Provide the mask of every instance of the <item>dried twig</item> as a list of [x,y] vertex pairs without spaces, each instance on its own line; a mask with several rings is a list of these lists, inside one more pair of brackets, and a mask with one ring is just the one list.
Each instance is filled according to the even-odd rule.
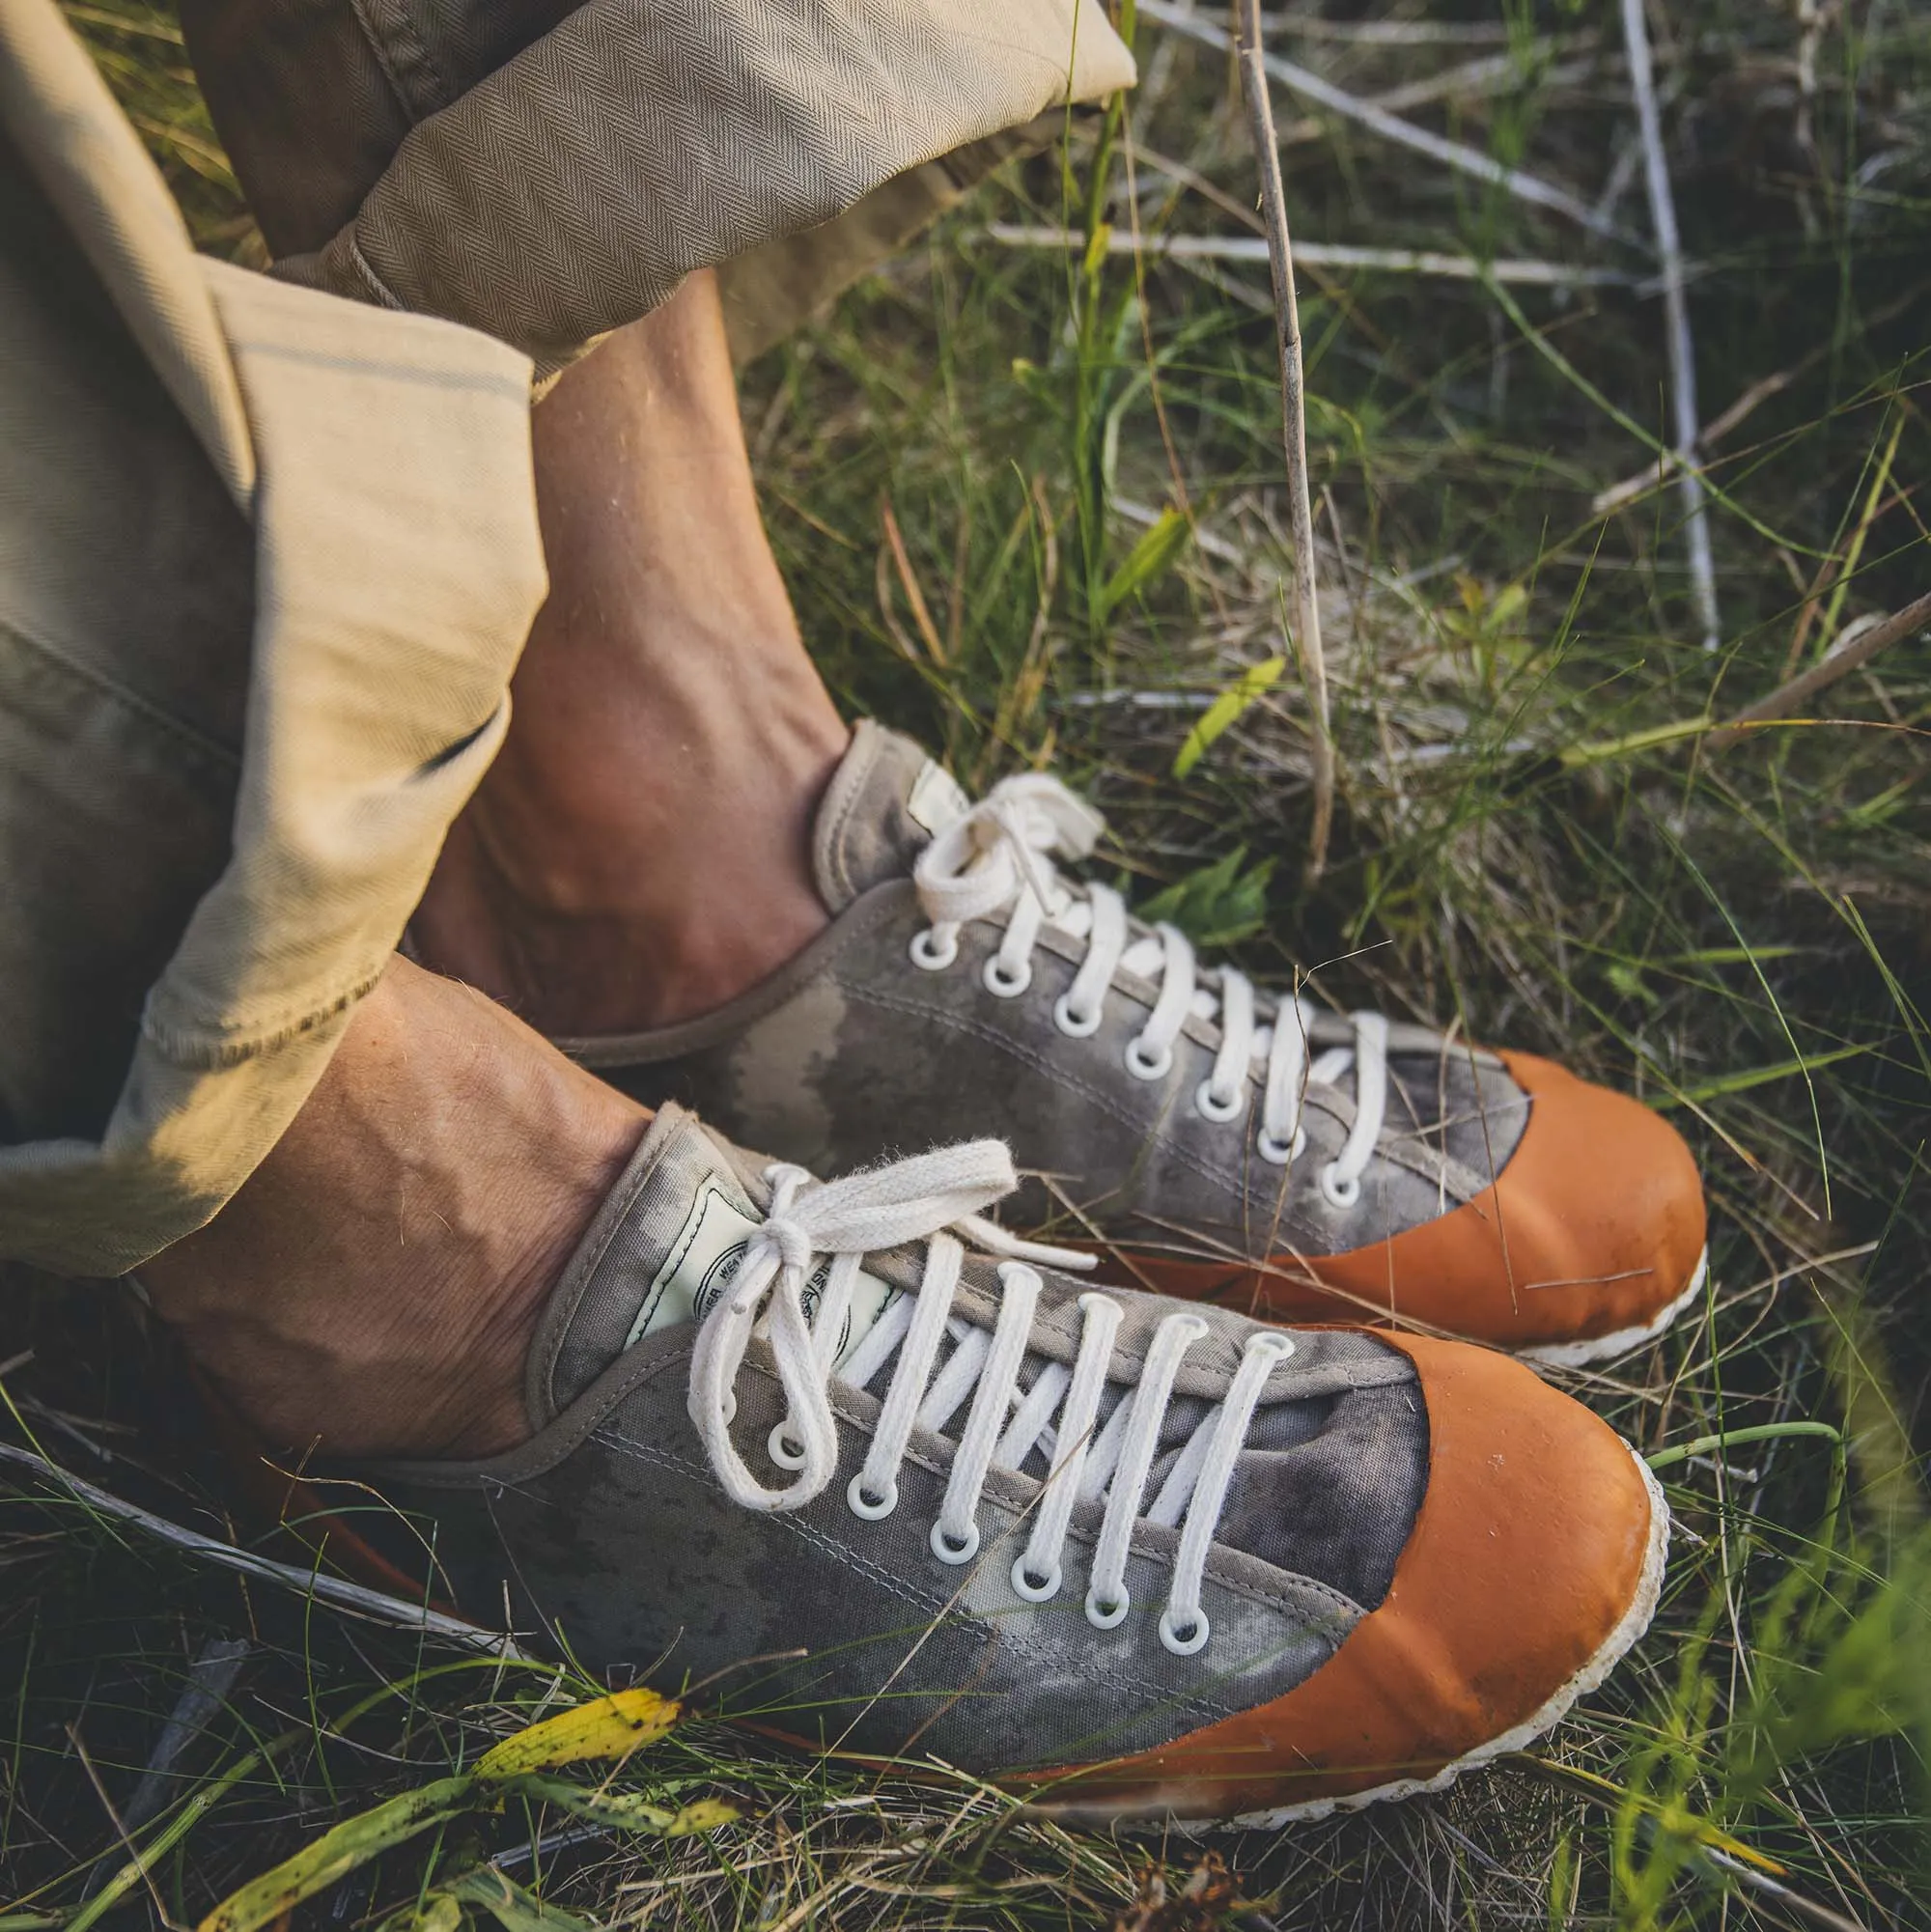
[[1290,235],[1261,34],[1259,0],[1240,0],[1238,56],[1258,171],[1275,306],[1281,372],[1283,440],[1289,487],[1296,584],[1296,636],[1312,714],[1313,815],[1305,875],[1311,883],[1324,871],[1332,820],[1335,775],[1325,653],[1322,645],[1311,501],[1307,471],[1303,368]]
[[[1476,100],[1511,91],[1525,80],[1525,66],[1513,52],[1482,57],[1370,96],[1358,98],[1365,108],[1401,116],[1444,99]],[[1572,86],[1591,78],[1601,64],[1594,54],[1549,67],[1534,76],[1544,89]],[[1326,139],[1330,125],[1322,118],[1308,116],[1277,129],[1282,149]],[[1594,40],[1592,35],[1566,36],[1561,42],[1545,42],[1543,45],[1581,43]]]
[[[1562,214],[1591,231],[1624,242],[1634,239],[1570,192],[1526,172],[1502,165],[1476,149],[1433,133],[1366,101],[1307,70],[1278,57],[1262,55],[1265,72],[1297,94],[1393,142],[1425,154],[1442,164],[1488,182],[1524,201]],[[1139,0],[1139,14],[1223,52],[1234,44],[1224,29],[1169,0]]]
[[[1795,362],[1754,382],[1698,433],[1694,446],[1706,455],[1768,400],[1780,393],[1829,356],[1840,352],[1836,338],[1828,334]],[[1645,468],[1600,491],[1592,501],[1592,515],[1605,515],[1655,487],[1677,467],[1676,456],[1671,453],[1661,455]],[[1919,301],[1931,284],[1920,280],[1909,286],[1903,293],[1861,318],[1860,326],[1867,335]]]
[[1652,224],[1662,267],[1679,489],[1683,504],[1692,586],[1706,651],[1716,650],[1721,632],[1705,490],[1693,455],[1701,425],[1696,403],[1693,343],[1690,327],[1681,245],[1663,141],[1643,0],[1622,0],[1621,11],[1632,90],[1638,118]]
[[0,1442],[0,1460],[20,1466],[87,1507],[139,1528],[171,1547],[239,1573],[285,1587],[372,1620],[439,1638],[468,1648],[518,1658],[523,1654],[509,1637],[417,1604],[315,1571],[278,1562],[197,1532],[88,1483],[37,1453]]
[[[1513,50],[1469,60],[1370,97],[1365,104],[1388,113],[1405,113],[1441,100],[1480,98],[1513,90],[1529,76],[1523,61]],[[1574,84],[1587,76],[1595,63],[1585,60],[1539,70],[1534,74],[1544,88]],[[1593,32],[1547,38],[1539,45],[1546,55],[1573,51],[1595,42]]]
[[1805,701],[1864,664],[1885,650],[1931,624],[1931,592],[1890,615],[1850,628],[1824,658],[1758,701],[1743,709],[1701,740],[1706,751],[1720,750],[1749,734],[1749,726],[1785,717]]
[[[1692,446],[1692,454],[1698,450],[1706,454],[1762,404],[1788,386],[1797,373],[1795,369],[1777,372],[1751,385],[1721,413],[1700,429]],[[1606,516],[1653,489],[1681,467],[1680,453],[1673,451],[1659,457],[1643,469],[1598,492],[1591,502],[1592,515]]]
[[[1529,286],[1630,286],[1636,278],[1617,271],[1524,259],[1480,262],[1471,257],[1432,251],[1297,241],[1293,249],[1296,260],[1304,265],[1372,270],[1471,281],[1488,280]],[[1153,234],[1140,236],[1137,246],[1144,255],[1168,257],[1178,261],[1217,260],[1271,263],[1270,242],[1260,237]],[[1086,239],[1076,231],[1049,226],[993,223],[984,232],[988,238],[1008,246],[1084,249]],[[1110,253],[1133,252],[1134,237],[1115,231],[1107,239]]]

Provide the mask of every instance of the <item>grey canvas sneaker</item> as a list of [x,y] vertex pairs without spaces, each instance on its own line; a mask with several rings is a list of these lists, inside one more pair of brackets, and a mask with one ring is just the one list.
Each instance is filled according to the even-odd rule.
[[1090,854],[1102,821],[1067,788],[1043,773],[1007,778],[977,805],[910,741],[862,721],[819,810],[813,862],[830,926],[768,982],[701,1020],[654,1032],[558,1044],[647,1105],[677,1099],[733,1136],[827,1173],[980,1134],[1003,1138],[1035,1180],[1015,1207],[1026,1225],[1064,1228],[1105,1248],[1107,1275],[1286,1320],[1357,1319],[1390,1310],[1412,1325],[1569,1363],[1613,1354],[1660,1332],[1699,1288],[1706,1247],[1702,1191],[1688,1147],[1654,1111],[1529,1054],[1490,1052],[1370,1012],[1348,1015],[1261,992],[1232,967],[1202,966],[1183,934],[1135,920],[1110,887],[1067,877],[1054,862]]
[[940,1760],[1085,1816],[1287,1819],[1430,1787],[1544,1729],[1609,1670],[1650,1619],[1662,1575],[1667,1513],[1646,1470],[1601,1421],[1503,1356],[1434,1339],[1271,1329],[1213,1307],[1083,1286],[977,1218],[1016,1179],[997,1142],[962,1145],[821,1185],[794,1166],[762,1164],[666,1106],[593,1223],[544,1316],[527,1373],[532,1440],[487,1462],[393,1464],[370,1472],[376,1487],[427,1528],[459,1608],[534,1633],[595,1670],[701,1683],[723,1713],[808,1747],[917,1764]]

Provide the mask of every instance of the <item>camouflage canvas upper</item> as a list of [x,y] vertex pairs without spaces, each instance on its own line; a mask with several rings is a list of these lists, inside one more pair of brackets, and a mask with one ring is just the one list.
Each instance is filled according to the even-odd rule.
[[[1182,1531],[1136,1520],[1126,1570],[1132,1610],[1114,1629],[1097,1629],[1083,1608],[1102,1504],[1078,1501],[1068,1529],[1063,1584],[1048,1602],[1024,1601],[1010,1577],[1049,1474],[1043,1452],[989,1470],[977,1514],[981,1553],[964,1567],[939,1560],[930,1538],[958,1442],[952,1431],[913,1430],[890,1514],[871,1521],[849,1505],[846,1487],[880,1419],[879,1385],[829,1384],[838,1435],[838,1478],[801,1509],[743,1509],[720,1488],[687,1409],[693,1345],[731,1251],[710,1221],[754,1228],[771,1198],[761,1165],[666,1107],[600,1214],[549,1305],[529,1361],[527,1395],[536,1436],[520,1449],[484,1463],[394,1465],[374,1474],[386,1496],[433,1522],[436,1554],[462,1604],[541,1633],[596,1671],[650,1670],[661,1683],[720,1678],[708,1699],[813,1744],[936,1757],[980,1772],[1091,1761],[1150,1748],[1280,1695],[1326,1664],[1354,1626],[1384,1599],[1427,1487],[1428,1423],[1408,1358],[1363,1332],[1301,1331],[1266,1377],[1219,1511],[1200,1597],[1212,1635],[1196,1655],[1176,1655],[1156,1633]],[[1176,1382],[1144,1494],[1150,1497],[1224,1398],[1257,1325],[1209,1307]],[[775,1477],[769,1438],[787,1411],[767,1342],[753,1341],[736,1381],[732,1440],[753,1470]],[[1047,1274],[1018,1383],[1024,1388],[1077,1357],[1083,1283]],[[1122,1308],[1095,1431],[1135,1389],[1155,1328],[1178,1303],[1109,1290]],[[992,1261],[966,1259],[935,1382],[955,1351],[997,1320],[1002,1285]],[[865,1258],[883,1302],[917,1291],[923,1255],[909,1247]],[[672,1301],[681,1319],[653,1320]]]
[[[911,873],[927,844],[969,808],[958,786],[910,740],[862,722],[820,810],[814,848],[815,879],[832,920],[818,939],[749,994],[696,1022],[652,1033],[560,1044],[646,1105],[676,1099],[734,1137],[828,1172],[981,1134],[1003,1137],[1034,1180],[1012,1209],[1013,1221],[1217,1260],[1357,1249],[1434,1218],[1481,1194],[1513,1153],[1526,1126],[1529,1102],[1497,1057],[1415,1024],[1387,1023],[1385,1111],[1356,1198],[1337,1202],[1320,1180],[1355,1126],[1358,1070],[1304,1083],[1301,1117],[1306,1144],[1286,1166],[1262,1157],[1259,1067],[1233,1119],[1207,1118],[1197,1102],[1223,1044],[1219,1017],[1189,1011],[1162,1078],[1136,1078],[1126,1059],[1161,999],[1160,984],[1135,968],[1148,946],[1133,946],[1112,977],[1091,1033],[1071,1038],[1055,1017],[1085,958],[1090,938],[1049,918],[1039,925],[1024,991],[1008,996],[988,984],[1010,920],[1004,913],[966,921],[945,969],[927,969],[912,953],[932,925]],[[1309,1065],[1356,1042],[1350,1016],[1313,1008],[1307,1021]],[[1133,921],[1129,938],[1144,942],[1150,930]]]

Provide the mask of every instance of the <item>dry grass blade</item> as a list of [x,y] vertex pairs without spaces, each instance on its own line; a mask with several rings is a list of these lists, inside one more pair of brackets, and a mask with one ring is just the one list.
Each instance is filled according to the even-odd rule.
[[1239,59],[1260,184],[1275,306],[1281,380],[1283,443],[1289,488],[1296,595],[1295,639],[1310,702],[1313,807],[1305,867],[1306,881],[1315,882],[1325,871],[1333,817],[1335,767],[1326,658],[1321,633],[1317,568],[1306,450],[1304,375],[1290,234],[1261,37],[1259,0],[1241,0]]

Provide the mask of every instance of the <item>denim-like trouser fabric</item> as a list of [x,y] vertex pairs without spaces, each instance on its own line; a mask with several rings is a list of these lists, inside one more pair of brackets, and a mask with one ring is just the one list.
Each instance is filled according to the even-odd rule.
[[0,6],[0,1254],[72,1274],[121,1274],[210,1218],[281,1134],[396,944],[448,826],[502,741],[510,674],[544,587],[527,437],[532,383],[664,298],[693,267],[718,265],[740,357],[769,343],[1052,121],[1049,111],[1129,83],[1133,68],[1096,0],[185,0],[197,70],[278,262],[267,278],[195,258],[165,188],[51,0]]

